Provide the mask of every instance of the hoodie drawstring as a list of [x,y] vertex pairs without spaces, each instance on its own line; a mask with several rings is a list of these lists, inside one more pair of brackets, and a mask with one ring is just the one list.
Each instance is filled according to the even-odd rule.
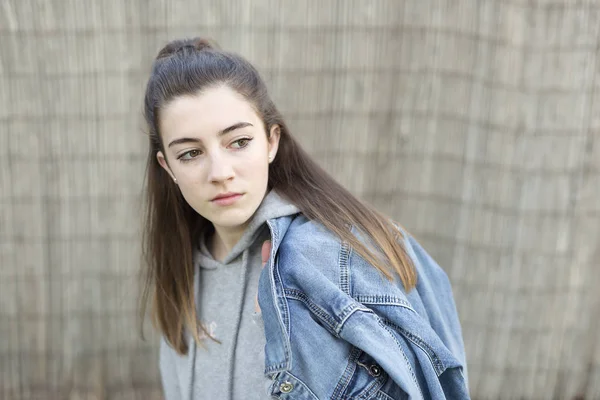
[[229,379],[228,390],[229,392],[227,398],[233,400],[233,391],[235,360],[237,345],[242,314],[245,294],[247,285],[248,261],[248,249],[243,251],[242,260],[242,288],[237,303],[239,307],[235,325],[235,329],[231,346],[231,349],[228,355],[227,363],[229,364]]

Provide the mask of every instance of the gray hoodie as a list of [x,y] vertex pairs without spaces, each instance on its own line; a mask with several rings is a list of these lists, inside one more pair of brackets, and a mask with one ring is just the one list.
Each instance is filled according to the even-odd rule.
[[[215,260],[208,250],[203,236],[199,241],[199,248],[195,253],[195,294],[198,317],[209,333],[222,343],[217,343],[207,337],[203,341],[204,347],[199,347],[191,340],[186,362],[182,363],[181,357],[162,339],[159,364],[166,400],[184,399],[189,392],[192,399],[266,399],[269,382],[264,375],[264,328],[260,312],[255,312],[255,302],[261,269],[261,248],[264,241],[271,239],[266,220],[299,213],[296,206],[284,199],[272,190],[263,200],[240,239],[222,262]],[[181,387],[181,373],[191,376],[191,387]],[[180,370],[180,365],[186,365],[185,371]]]

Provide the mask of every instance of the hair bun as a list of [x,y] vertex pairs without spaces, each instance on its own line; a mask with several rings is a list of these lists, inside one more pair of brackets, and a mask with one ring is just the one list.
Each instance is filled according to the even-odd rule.
[[183,39],[179,39],[171,41],[160,50],[156,58],[157,60],[163,58],[171,56],[179,52],[192,52],[208,50],[212,50],[218,48],[217,44],[214,42],[204,38],[196,37],[197,38]]

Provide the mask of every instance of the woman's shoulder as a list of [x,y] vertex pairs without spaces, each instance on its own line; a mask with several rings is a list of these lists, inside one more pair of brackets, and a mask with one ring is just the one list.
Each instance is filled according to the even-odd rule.
[[[306,279],[313,281],[319,277],[325,278],[334,283],[343,286],[352,279],[352,288],[367,293],[379,291],[384,293],[387,285],[397,286],[395,282],[390,282],[381,272],[370,264],[346,242],[319,222],[309,219],[300,213],[291,223],[283,238],[278,251],[279,255],[279,268],[285,277],[291,279]],[[369,243],[356,234],[356,230],[352,227],[352,233],[371,250],[374,250]],[[347,291],[353,291],[348,286]]]
[[313,247],[318,247],[319,243],[328,242],[337,243],[341,243],[340,237],[338,237],[320,222],[315,220],[310,219],[302,213],[298,213],[293,218],[282,240],[282,244],[288,246],[296,244],[300,248],[306,249]]
[[336,274],[338,263],[339,254],[341,250],[342,242],[336,235],[319,222],[309,219],[304,214],[297,214],[290,223],[279,244],[278,252],[279,264],[280,270],[284,271],[289,269],[289,274],[294,275],[306,273],[310,274],[316,270],[333,280],[337,279]]
[[[376,286],[392,283],[336,235],[319,222],[309,219],[304,215],[300,213],[293,218],[281,242],[279,251],[284,260],[296,265],[305,264],[307,269],[317,269],[332,278],[337,280],[340,272],[349,269],[354,278]],[[410,233],[394,221],[390,221],[396,226],[399,232],[398,243],[411,261],[417,273],[418,286],[417,290],[426,288],[434,290],[438,289],[449,290],[449,283],[447,274],[434,259]],[[370,241],[366,241],[352,227],[352,231],[364,245],[371,246]]]

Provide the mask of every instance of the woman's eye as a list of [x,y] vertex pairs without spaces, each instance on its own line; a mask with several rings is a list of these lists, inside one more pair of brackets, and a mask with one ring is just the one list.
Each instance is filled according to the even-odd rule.
[[239,139],[234,142],[233,141],[233,146],[238,145],[238,149],[246,147],[248,144],[252,139],[248,138],[241,138],[243,139]]
[[187,161],[191,160],[195,158],[199,155],[200,155],[200,151],[198,150],[192,150],[182,154],[179,158],[180,160]]

